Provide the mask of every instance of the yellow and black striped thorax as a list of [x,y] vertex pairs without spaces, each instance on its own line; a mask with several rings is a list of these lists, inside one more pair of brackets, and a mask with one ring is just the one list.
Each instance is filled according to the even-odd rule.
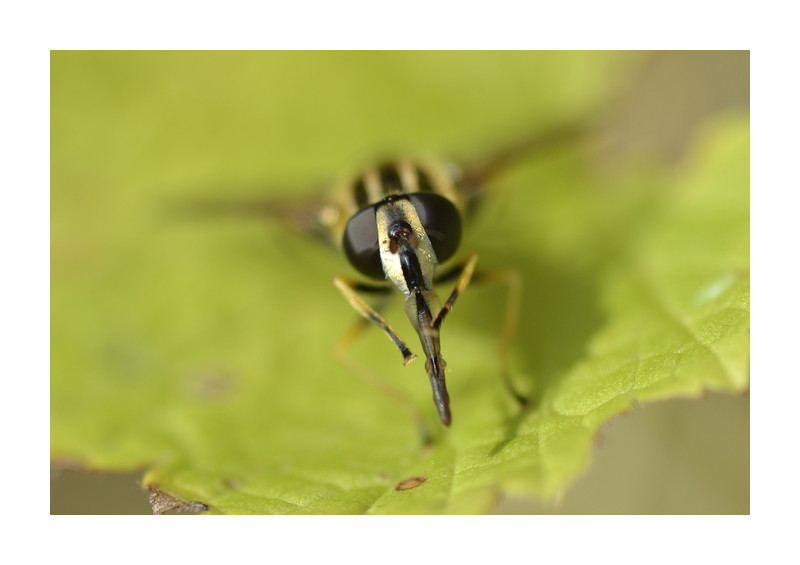
[[329,224],[333,238],[339,243],[353,266],[364,275],[374,279],[393,278],[387,263],[392,248],[393,231],[403,228],[412,236],[409,242],[419,246],[419,255],[432,264],[425,278],[429,279],[437,265],[446,261],[454,255],[460,241],[463,203],[456,187],[452,171],[446,165],[426,160],[399,159],[364,168],[339,186],[333,196],[336,204],[335,221]]

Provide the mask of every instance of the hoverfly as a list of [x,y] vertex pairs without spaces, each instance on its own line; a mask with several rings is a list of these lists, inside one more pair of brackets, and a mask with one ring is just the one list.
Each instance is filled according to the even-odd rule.
[[[354,269],[371,282],[365,283],[343,276],[336,276],[332,282],[363,319],[375,324],[386,334],[402,355],[405,365],[417,357],[400,335],[360,294],[398,291],[403,296],[405,313],[418,338],[439,419],[444,426],[451,426],[452,416],[446,382],[446,363],[441,353],[440,335],[442,324],[474,276],[486,275],[475,271],[479,256],[472,251],[456,263],[464,222],[483,195],[489,181],[511,163],[540,149],[577,138],[588,131],[588,127],[571,125],[551,129],[496,152],[470,166],[458,166],[449,162],[408,158],[385,160],[364,168],[312,203],[298,200],[272,198],[233,202],[207,201],[195,202],[193,209],[205,213],[233,213],[274,217],[299,230],[321,235],[340,250]],[[505,359],[500,373],[510,394],[523,405],[526,400],[512,384]],[[501,350],[507,350],[513,333],[513,302],[506,321]],[[440,299],[435,286],[455,279],[454,287],[443,303]],[[519,282],[509,277],[519,294]],[[456,262],[449,269],[439,267]]]

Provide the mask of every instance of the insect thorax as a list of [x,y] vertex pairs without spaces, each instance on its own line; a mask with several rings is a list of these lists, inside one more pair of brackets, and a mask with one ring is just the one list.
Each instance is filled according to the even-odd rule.
[[464,203],[457,189],[452,167],[445,163],[430,158],[400,158],[392,160],[385,160],[373,165],[361,168],[356,174],[352,174],[336,185],[331,193],[331,207],[325,210],[321,221],[329,228],[333,240],[340,245],[347,222],[357,213],[367,207],[378,203],[388,196],[395,194],[428,193],[438,194],[450,200],[461,212],[464,208]]

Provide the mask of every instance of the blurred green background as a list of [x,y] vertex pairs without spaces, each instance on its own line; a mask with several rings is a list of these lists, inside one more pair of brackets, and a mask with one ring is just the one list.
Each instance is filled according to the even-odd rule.
[[[591,113],[605,92],[582,92],[584,83],[612,93],[615,159],[663,159],[677,164],[694,134],[707,117],[728,109],[749,108],[749,54],[745,52],[664,52],[641,54],[583,54],[562,65],[558,57],[511,53],[434,54],[322,53],[246,54],[214,53],[102,53],[59,52],[52,55],[52,251],[54,298],[53,333],[59,340],[53,373],[75,371],[85,360],[70,357],[71,350],[81,350],[80,302],[65,306],[59,290],[92,278],[110,255],[135,261],[143,237],[141,217],[149,217],[155,227],[165,220],[151,210],[159,199],[196,193],[197,187],[222,187],[232,193],[267,182],[306,193],[336,177],[344,168],[380,152],[398,148],[466,156],[479,154],[494,143],[544,124]],[[650,406],[615,420],[604,429],[593,468],[566,495],[556,511],[582,513],[749,513],[749,399],[712,395],[700,401],[674,401]],[[146,497],[136,484],[141,473],[114,475],[70,471],[71,462],[57,457],[51,481],[51,513],[149,513]],[[181,319],[132,319],[124,301],[138,299],[127,294],[118,305],[116,332],[96,355],[125,369],[120,378],[130,378],[159,360],[144,358],[126,343],[141,327],[170,325],[184,335],[187,352],[204,326],[201,314],[189,313]],[[395,73],[411,65],[418,68],[420,83],[398,104],[393,87]],[[81,389],[53,386],[54,411],[86,406]],[[495,508],[498,513],[555,512],[553,506],[506,498]],[[335,111],[290,112],[298,92]],[[99,275],[107,287],[123,287],[130,274],[121,263],[117,272],[107,269]],[[193,258],[173,257],[170,266],[202,274]],[[547,76],[560,77],[558,93],[548,92]],[[241,308],[247,309],[246,293],[256,288],[243,284]],[[486,106],[489,99],[491,111],[471,114],[470,108]],[[209,386],[225,386],[224,379],[208,379]],[[108,215],[111,210],[128,209],[129,215]],[[533,96],[520,100],[514,86]],[[210,297],[218,288],[197,286]],[[90,301],[96,289],[87,287],[84,299]],[[154,279],[152,285],[171,283]],[[518,71],[509,79],[509,67]]]

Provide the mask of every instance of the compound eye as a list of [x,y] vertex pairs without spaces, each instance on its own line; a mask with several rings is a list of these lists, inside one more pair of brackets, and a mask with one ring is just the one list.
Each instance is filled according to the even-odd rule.
[[384,279],[385,275],[380,258],[375,209],[373,205],[355,214],[349,221],[345,229],[343,237],[343,247],[347,257],[353,267],[365,276],[375,279]]
[[444,262],[453,256],[457,250],[460,243],[462,229],[460,212],[450,200],[438,194],[424,192],[426,193],[414,193],[407,196],[414,207],[421,222],[430,240],[439,262]]

